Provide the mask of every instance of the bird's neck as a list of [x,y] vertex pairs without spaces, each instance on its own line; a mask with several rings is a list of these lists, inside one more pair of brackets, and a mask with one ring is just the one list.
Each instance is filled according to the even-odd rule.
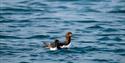
[[70,36],[66,36],[65,44],[68,45],[71,41],[71,37]]

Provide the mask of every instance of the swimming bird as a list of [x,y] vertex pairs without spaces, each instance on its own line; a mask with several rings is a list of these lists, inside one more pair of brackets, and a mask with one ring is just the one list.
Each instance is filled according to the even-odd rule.
[[69,47],[71,43],[71,39],[72,33],[71,32],[67,32],[66,34],[65,41],[64,42],[60,42],[57,38],[54,42],[50,43],[43,42],[45,47],[49,48],[51,50],[55,50],[63,48],[69,48]]

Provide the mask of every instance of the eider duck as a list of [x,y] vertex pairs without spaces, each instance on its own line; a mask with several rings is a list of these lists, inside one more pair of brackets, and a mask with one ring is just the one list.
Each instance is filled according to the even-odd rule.
[[63,48],[69,48],[69,47],[71,43],[71,39],[72,33],[71,32],[67,32],[66,34],[65,41],[64,42],[60,42],[57,38],[54,42],[50,43],[42,42],[44,43],[44,47],[46,47],[50,49],[51,50],[55,50]]

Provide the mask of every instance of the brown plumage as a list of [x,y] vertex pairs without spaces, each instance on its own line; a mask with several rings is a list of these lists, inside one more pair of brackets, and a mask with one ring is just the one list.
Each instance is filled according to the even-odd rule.
[[[57,38],[54,42],[47,44],[48,43],[44,43],[47,48],[54,48],[55,47],[59,49],[61,48],[65,48],[65,46],[69,45],[71,41],[72,32],[71,34],[71,32],[67,32],[66,34],[65,41],[64,42],[60,42]],[[67,48],[67,47],[66,46],[66,48]]]

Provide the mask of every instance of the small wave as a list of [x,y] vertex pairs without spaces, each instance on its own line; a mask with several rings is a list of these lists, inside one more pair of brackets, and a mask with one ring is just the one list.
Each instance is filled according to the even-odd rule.
[[[9,13],[13,14],[11,13],[19,14],[22,14],[22,11],[24,15],[26,12],[26,15],[28,11],[28,15],[29,14],[31,14],[29,12],[32,12],[35,11],[33,12],[40,11],[40,12],[44,10],[34,8],[26,7],[27,8],[21,7],[1,7],[1,10],[8,13],[9,10]],[[2,13],[5,14],[7,13]],[[20,12],[21,13],[19,13],[19,12]]]
[[23,39],[20,37],[14,36],[10,36],[0,35],[0,39]]
[[9,55],[13,56],[16,56],[16,54],[10,51],[0,51],[0,55],[1,53],[0,57],[1,56],[5,57],[3,56],[9,56],[7,55],[11,56]]
[[75,48],[63,49],[62,49],[54,51],[48,51],[45,53],[58,54],[62,54],[62,55],[67,53],[74,54],[81,53],[85,53],[84,47],[73,47]]
[[19,14],[24,15],[30,15],[32,13],[30,12],[13,12],[9,11],[8,13],[8,11],[4,11],[1,13],[0,14],[5,15],[21,15]]
[[77,42],[84,43],[94,43],[96,42],[90,41],[79,41]]
[[91,59],[94,61],[105,62],[107,62],[111,60],[103,59]]
[[104,40],[102,41],[109,40],[111,39],[108,37],[103,37],[98,39],[99,40]]
[[104,28],[98,25],[96,25],[88,27],[88,29],[102,29]]
[[104,48],[100,48],[91,46],[88,46],[84,47],[79,47],[71,48],[71,53],[72,51],[73,53],[72,49],[73,50],[76,52],[82,53],[86,53],[92,51],[98,51],[107,52],[111,52],[118,53],[125,52],[125,49],[114,49]]
[[117,34],[115,34],[111,33],[113,34],[109,33],[111,34],[108,33],[106,34],[95,34],[98,36],[121,36],[119,35],[124,36],[125,36],[125,34],[119,34],[121,33]]
[[118,55],[125,56],[125,53],[121,53]]
[[106,50],[108,51],[116,53],[120,53],[125,52],[125,49],[114,49],[112,50]]
[[0,21],[0,23],[19,23],[28,22],[32,22],[29,20],[16,20],[12,19],[14,20],[10,19],[2,19],[4,20]]
[[87,12],[99,12],[97,13],[101,12],[95,9],[88,8],[84,11]]
[[112,38],[107,37],[103,37],[98,39],[99,40],[103,40],[104,41],[111,40],[118,41],[122,41],[122,39],[118,37]]
[[119,11],[115,10],[117,11],[109,11],[109,13],[125,13],[125,10],[117,10]]
[[124,42],[115,43],[111,43],[101,42],[98,44],[106,44],[108,46],[112,46],[119,45],[124,46],[125,44]]
[[46,0],[49,1],[65,1],[63,2],[67,1],[65,2],[72,1],[80,1],[78,0]]
[[3,16],[3,20],[0,21],[0,23],[7,23],[15,21],[13,19],[12,21],[9,19],[5,19]]
[[15,50],[22,51],[32,51],[34,49],[32,48],[19,48]]
[[55,34],[59,33],[58,34],[62,32],[55,31],[51,31],[46,33],[51,33]]
[[30,9],[17,8],[11,7],[2,7],[1,10],[4,11],[16,11],[14,12],[21,11],[25,11],[23,12],[27,11],[30,11]]
[[36,35],[32,36],[25,39],[39,39],[51,37],[48,35]]
[[92,51],[98,51],[107,52],[120,53],[125,52],[125,49],[116,49],[104,48],[94,48],[96,49]]
[[68,53],[86,53],[90,51],[98,51],[99,49],[95,47],[89,46],[85,46],[87,47],[75,47],[67,49],[62,49],[56,52],[57,53],[63,53],[61,54]]
[[30,54],[31,57],[37,57],[39,55],[37,54]]
[[29,63],[31,62],[21,61],[23,62],[18,62],[21,63]]
[[15,32],[20,31],[20,29],[17,29],[13,30],[1,30],[0,32]]
[[105,32],[114,32],[119,31],[117,29],[109,28],[102,30]]
[[116,37],[112,40],[118,41],[122,41],[122,39],[118,37]]
[[31,1],[29,0],[24,1],[26,0],[18,2],[19,3],[27,4],[27,3]]
[[5,56],[9,55],[10,57],[10,55],[15,56],[17,55],[15,54],[19,52],[15,51],[15,48],[11,46],[5,45],[1,45],[0,49],[0,53],[1,55],[0,56],[4,56],[7,55]]
[[51,19],[59,20],[61,18],[53,17],[44,17],[40,18],[34,18],[37,19],[48,19],[46,20]]
[[0,42],[0,45],[6,45],[8,44],[4,43]]
[[29,45],[27,46],[37,48],[41,48],[41,45],[40,45],[36,43],[29,43]]
[[38,25],[35,27],[51,27],[48,25]]
[[68,9],[68,7],[66,6],[57,6],[57,8]]
[[0,50],[13,50],[14,48],[10,46],[5,45],[1,45]]
[[[83,33],[91,33],[91,31],[87,30],[80,29],[76,29],[76,31],[81,31]],[[76,35],[77,35],[77,34],[76,33]]]
[[47,4],[39,2],[33,2],[28,5],[32,5],[43,6],[47,6]]
[[74,22],[83,23],[95,23],[99,21],[89,20],[85,20],[87,21],[84,20],[82,21],[76,21]]

